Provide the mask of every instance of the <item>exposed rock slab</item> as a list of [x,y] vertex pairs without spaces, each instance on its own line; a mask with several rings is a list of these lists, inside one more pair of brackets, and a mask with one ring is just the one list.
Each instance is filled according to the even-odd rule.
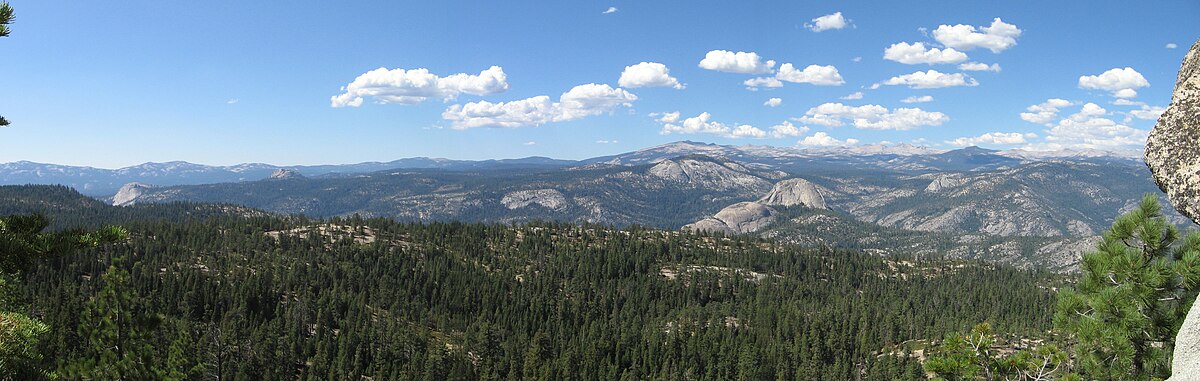
[[1185,381],[1200,380],[1200,307],[1200,303],[1195,303],[1177,335],[1172,368],[1174,374],[1167,381]]
[[[1145,160],[1156,182],[1179,212],[1195,221],[1200,217],[1200,40],[1192,47],[1182,63],[1170,105],[1161,117],[1149,136],[1145,153]],[[1174,351],[1171,381],[1200,380],[1200,304],[1194,304],[1177,336]]]
[[1163,190],[1179,212],[1195,220],[1200,216],[1200,42],[1196,42],[1185,58],[1180,70],[1170,105],[1160,118],[1148,138],[1145,153],[1145,159],[1159,187]]
[[940,192],[946,189],[953,188],[962,185],[966,182],[961,174],[954,173],[950,174],[938,175],[925,189],[925,192],[935,193]]
[[686,230],[694,230],[710,232],[720,232],[728,234],[739,234],[757,231],[769,225],[774,219],[775,211],[769,207],[758,202],[741,202],[726,207],[714,215],[683,227]]
[[552,189],[539,189],[535,190],[526,190],[511,192],[502,197],[501,202],[508,210],[522,208],[535,204],[554,210],[561,210],[567,207],[567,201],[564,195],[560,191]]
[[718,190],[751,190],[764,189],[771,184],[766,180],[754,175],[750,169],[740,164],[732,162],[719,163],[714,161],[685,158],[677,160],[662,160],[648,170],[648,174],[672,182],[687,184],[693,187]]
[[155,188],[155,186],[147,184],[139,183],[129,183],[121,187],[118,191],[112,198],[112,205],[117,206],[126,206],[135,204],[140,197],[149,189]]
[[268,179],[282,180],[287,179],[291,179],[304,178],[304,176],[297,171],[290,169],[281,168],[274,170]]
[[768,205],[790,206],[801,205],[817,209],[828,209],[821,191],[818,186],[802,178],[795,178],[777,182],[771,191],[760,199],[759,202]]

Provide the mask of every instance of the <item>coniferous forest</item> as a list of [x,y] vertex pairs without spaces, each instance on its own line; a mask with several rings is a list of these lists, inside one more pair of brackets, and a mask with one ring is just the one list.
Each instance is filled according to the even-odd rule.
[[248,209],[196,204],[173,204],[132,208],[112,208],[57,187],[5,187],[9,213],[41,208],[61,227],[118,223],[129,232],[121,242],[39,261],[25,273],[12,304],[48,326],[36,342],[42,374],[67,379],[104,379],[119,375],[134,379],[312,379],[438,380],[447,379],[566,380],[662,379],[907,380],[927,379],[921,364],[905,344],[963,331],[984,320],[1006,336],[1039,337],[1049,330],[1059,278],[981,263],[872,256],[850,251],[799,249],[745,236],[728,237],[633,227],[623,228],[543,222],[515,225],[452,223],[410,224],[381,219],[348,218],[323,220],[265,215]]

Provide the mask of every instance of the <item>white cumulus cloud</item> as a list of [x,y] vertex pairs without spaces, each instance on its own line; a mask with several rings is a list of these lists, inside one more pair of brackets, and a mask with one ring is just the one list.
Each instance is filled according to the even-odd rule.
[[678,120],[680,116],[680,112],[676,111],[677,112],[665,112],[659,113],[657,112],[648,114],[650,117],[655,118],[656,121],[663,123],[667,123],[674,122]]
[[1021,119],[1029,122],[1041,124],[1048,124],[1057,118],[1060,109],[1074,105],[1072,101],[1056,98],[1052,98],[1043,103],[1029,106],[1026,110],[1029,111],[1020,114]]
[[1136,98],[1138,94],[1136,90],[1128,88],[1124,89],[1121,89],[1114,92],[1113,95],[1115,98],[1126,99]]
[[1093,103],[1086,103],[1079,112],[1063,119],[1052,125],[1046,132],[1045,142],[1039,145],[1034,145],[1029,148],[1038,149],[1088,148],[1093,149],[1128,149],[1144,145],[1149,131],[1134,128],[1121,124],[1103,116],[1107,114],[1107,110]]
[[618,8],[609,6],[602,14],[609,14],[616,13],[618,10]]
[[775,62],[772,60],[765,60],[755,52],[734,52],[722,50],[712,50],[707,53],[704,59],[701,60],[698,65],[700,68],[717,71],[733,73],[750,74],[763,74],[772,72]]
[[942,73],[935,70],[929,70],[925,72],[916,72],[891,78],[881,83],[883,85],[904,85],[914,89],[921,89],[938,88],[962,86],[975,86],[979,83],[972,78],[962,73]]
[[841,85],[845,83],[837,68],[832,65],[809,65],[802,70],[798,70],[790,63],[784,63],[779,69],[776,78],[782,81],[797,83],[808,83],[816,85],[829,86]]
[[912,96],[902,99],[901,102],[906,103],[925,103],[933,101],[933,97],[929,95],[925,95],[923,96]]
[[748,89],[753,90],[757,90],[758,87],[774,88],[783,87],[783,82],[779,80],[774,77],[758,77],[745,80],[743,83]]
[[891,110],[879,105],[848,106],[840,103],[825,103],[808,110],[803,117],[795,118],[802,123],[829,126],[841,126],[849,123],[854,127],[859,129],[882,130],[909,130],[924,126],[935,126],[940,125],[948,121],[949,117],[942,113],[925,111],[919,108],[899,108]]
[[997,53],[1017,45],[1016,39],[1021,35],[1022,31],[1013,24],[1004,23],[1000,18],[995,18],[990,26],[974,27],[976,26],[960,24],[956,25],[941,25],[932,32],[934,39],[946,47],[967,51],[977,48],[984,48]]
[[785,121],[777,125],[771,127],[771,136],[776,138],[785,137],[794,137],[799,136],[809,131],[808,126],[800,126],[798,127],[794,125],[789,121]]
[[1165,47],[1168,49],[1174,49],[1178,47],[1178,45],[1174,43],[1167,43]]
[[805,23],[805,27],[814,32],[820,32],[828,30],[842,29],[849,25],[849,21],[845,19],[841,12],[834,12],[836,13],[822,16],[812,19],[810,23]]
[[449,107],[442,114],[443,119],[451,122],[451,128],[463,129],[489,126],[511,128],[535,126],[553,122],[569,121],[609,112],[620,106],[630,106],[638,97],[621,88],[613,88],[607,85],[593,83],[576,86],[560,96],[556,103],[547,96],[538,96],[515,101],[494,103],[486,101],[471,102],[464,105],[456,104]]
[[806,83],[821,86],[837,86],[846,83],[836,67],[832,65],[810,65],[801,70],[797,69],[792,63],[783,63],[774,77],[760,77],[747,80],[742,83],[752,90],[758,87],[763,87],[774,88],[783,86],[783,82],[800,83]]
[[764,102],[765,107],[766,106],[773,107],[777,107],[781,105],[782,103],[782,99],[780,98],[771,98]]
[[966,62],[968,63],[963,63],[958,66],[959,70],[970,71],[985,71],[1000,72],[1001,68],[998,63],[994,63],[990,65],[984,63],[974,62]]
[[976,146],[981,144],[1000,145],[1014,145],[1027,143],[1027,138],[1036,138],[1038,135],[1031,133],[1020,133],[1014,132],[1010,133],[996,132],[990,132],[974,137],[961,137],[945,143],[956,146]]
[[682,89],[686,87],[675,78],[670,75],[669,70],[664,64],[655,62],[642,62],[637,64],[625,67],[618,81],[618,85],[627,88],[650,87],[672,87],[676,89]]
[[1136,89],[1138,88],[1151,86],[1141,73],[1130,67],[1124,68],[1115,68],[1098,75],[1086,75],[1079,78],[1078,84],[1079,88],[1111,91],[1114,97],[1123,98],[1131,98],[1137,96]]
[[928,48],[921,42],[910,44],[906,42],[901,42],[892,45],[884,50],[884,59],[898,62],[906,64],[951,64],[965,61],[969,58],[966,54],[952,48],[941,49],[932,47]]
[[1139,110],[1133,110],[1129,111],[1130,115],[1135,118],[1147,120],[1156,120],[1166,111],[1166,107],[1152,106],[1142,104]]
[[842,146],[853,145],[859,142],[857,139],[853,139],[839,140],[831,136],[824,132],[816,132],[814,135],[806,137],[798,142],[797,144],[801,146],[812,147],[819,147]]
[[453,100],[463,93],[474,95],[488,95],[505,91],[509,88],[503,68],[497,66],[493,66],[475,75],[461,73],[440,77],[423,68],[409,70],[380,68],[361,74],[343,89],[344,93],[331,97],[331,107],[360,107],[367,96],[379,103],[390,103],[413,104],[422,102],[429,98],[439,98],[443,100]]
[[659,133],[663,135],[678,134],[711,134],[729,138],[740,138],[744,137],[755,138],[765,138],[768,134],[762,130],[746,124],[736,125],[727,124],[711,120],[711,114],[704,112],[694,117],[684,119],[682,122],[676,123],[679,114],[677,113],[668,113],[664,115],[675,115],[668,121],[667,117],[659,120],[665,123]]
[[860,91],[859,92],[855,92],[842,97],[840,97],[840,99],[847,100],[858,100],[863,98],[864,97],[864,93]]

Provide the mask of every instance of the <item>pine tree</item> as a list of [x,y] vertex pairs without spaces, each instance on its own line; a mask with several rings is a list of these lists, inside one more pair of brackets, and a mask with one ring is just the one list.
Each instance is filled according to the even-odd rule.
[[[13,20],[13,8],[6,2],[0,4],[0,37],[5,37],[9,35],[11,31],[8,26]],[[0,116],[0,127],[9,125],[9,122],[2,116]]]
[[157,373],[153,363],[156,353],[151,344],[151,334],[157,325],[157,318],[144,314],[144,307],[130,285],[128,272],[119,267],[121,260],[117,258],[102,277],[103,287],[89,302],[80,319],[79,336],[84,340],[80,356],[69,363],[63,371],[67,378],[101,380],[132,380],[153,379]]
[[1171,352],[1174,346],[1174,336],[1195,296],[1200,276],[1200,234],[1192,233],[1179,246],[1175,244],[1180,235],[1176,227],[1168,223],[1162,213],[1156,197],[1147,194],[1136,209],[1118,218],[1110,230],[1105,233],[1095,252],[1084,255],[1081,265],[1082,275],[1076,289],[1065,289],[1059,293],[1058,307],[1055,316],[1055,326],[1072,341],[1078,372],[1087,379],[1114,380],[1143,380],[1169,377]]
[[43,359],[37,347],[41,336],[49,331],[49,327],[37,320],[20,313],[8,312],[0,312],[0,380],[30,380],[46,378],[50,375],[41,368],[40,364]]
[[94,247],[102,244],[116,242],[125,238],[127,234],[123,228],[109,226],[92,232],[87,232],[79,229],[54,232],[44,232],[50,224],[49,219],[39,213],[29,215],[13,215],[0,217],[0,273],[21,273],[28,269],[37,259],[68,254],[84,248]]
[[184,327],[177,328],[177,336],[172,342],[167,352],[166,365],[159,373],[159,378],[163,380],[177,381],[190,379],[200,374],[203,370],[202,365],[198,363],[195,357],[197,349],[198,349],[192,334],[185,323],[180,323]]
[[[15,297],[19,280],[37,259],[71,253],[77,250],[123,239],[126,234],[123,229],[110,227],[94,232],[75,230],[49,233],[43,232],[49,225],[49,219],[39,214],[0,217],[0,379],[38,379],[52,376],[42,365],[43,356],[37,350],[42,335],[49,333],[49,327],[36,319],[15,311],[22,309]],[[11,18],[11,8],[6,4],[0,4],[0,33],[6,33],[4,26]],[[5,122],[0,117],[0,126]]]

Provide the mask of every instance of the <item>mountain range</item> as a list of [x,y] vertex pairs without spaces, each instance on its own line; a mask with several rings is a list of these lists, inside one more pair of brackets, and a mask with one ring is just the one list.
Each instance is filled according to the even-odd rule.
[[[287,167],[253,164],[218,167],[179,162],[148,164],[114,170],[27,163],[0,164],[0,184],[59,183],[118,205],[182,201],[235,204],[280,214],[303,214],[316,217],[359,215],[412,221],[457,220],[511,223],[534,220],[550,220],[692,229],[764,236],[813,245],[846,246],[897,254],[992,259],[1017,265],[1070,270],[1080,252],[1122,212],[1130,210],[1145,193],[1160,194],[1141,160],[1129,154],[1097,151],[1028,152],[987,150],[975,147],[946,151],[904,144],[808,149],[678,142],[621,154],[582,160],[560,160],[545,158],[477,161],[413,158],[381,163]],[[1170,219],[1181,226],[1191,222],[1169,210]]]

